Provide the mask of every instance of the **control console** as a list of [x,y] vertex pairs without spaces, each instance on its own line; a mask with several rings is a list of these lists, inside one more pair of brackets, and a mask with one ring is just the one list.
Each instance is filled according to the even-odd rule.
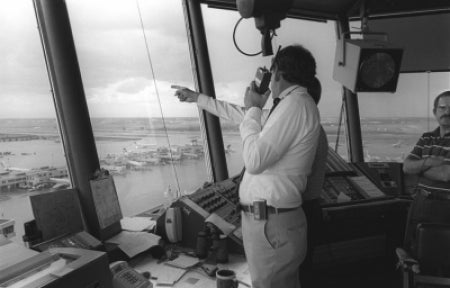
[[205,220],[213,213],[217,215],[225,221],[237,227],[229,237],[241,246],[242,244],[242,238],[239,206],[239,198],[236,189],[236,184],[237,176],[220,182],[212,183],[208,183],[191,194],[182,197],[175,202],[172,206],[180,207],[182,212],[182,243],[190,247],[195,247],[198,232],[203,231],[205,227]]
[[238,209],[239,199],[236,191],[234,191],[236,186],[232,179],[228,179],[221,182],[206,185],[192,194],[187,196],[196,204],[207,212],[216,214],[228,222],[235,225],[239,223],[240,219],[240,215]]

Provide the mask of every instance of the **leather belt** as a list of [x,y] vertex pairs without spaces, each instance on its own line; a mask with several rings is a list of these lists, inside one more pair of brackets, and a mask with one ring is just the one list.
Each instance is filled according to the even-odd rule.
[[424,191],[421,193],[424,193],[428,199],[441,200],[450,200],[450,193],[442,191],[435,191],[423,190],[425,189],[421,190]]
[[[300,207],[286,208],[278,208],[271,206],[267,206],[267,213],[270,214],[278,214],[280,213],[292,211],[297,209]],[[239,207],[242,211],[249,213],[254,213],[254,209],[253,205],[246,205],[240,204]]]

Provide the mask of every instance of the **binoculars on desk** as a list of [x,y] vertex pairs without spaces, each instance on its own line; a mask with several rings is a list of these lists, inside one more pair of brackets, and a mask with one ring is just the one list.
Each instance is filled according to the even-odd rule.
[[214,228],[207,227],[204,231],[199,232],[197,236],[196,250],[195,251],[196,255],[199,259],[203,259],[215,256],[215,261],[218,263],[228,263],[228,258],[227,239],[226,235],[220,233]]

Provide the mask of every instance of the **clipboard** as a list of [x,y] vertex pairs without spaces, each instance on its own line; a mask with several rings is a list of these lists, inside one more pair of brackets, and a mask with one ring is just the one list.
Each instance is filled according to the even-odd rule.
[[84,229],[80,202],[78,196],[78,191],[73,188],[69,189],[40,193],[29,197],[34,216],[37,225],[42,234],[43,240],[48,240],[65,234],[78,232]]
[[109,226],[118,222],[122,219],[122,213],[120,207],[118,198],[115,186],[114,181],[111,175],[104,173],[106,174],[101,175],[94,179],[90,180],[90,186],[93,198],[93,200],[99,223],[100,229],[104,229]]

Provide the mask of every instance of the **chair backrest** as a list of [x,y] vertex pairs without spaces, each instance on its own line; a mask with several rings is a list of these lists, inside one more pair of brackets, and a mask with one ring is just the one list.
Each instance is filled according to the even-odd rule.
[[417,226],[417,254],[417,258],[420,265],[421,274],[445,277],[450,277],[450,225],[429,223],[422,223]]

